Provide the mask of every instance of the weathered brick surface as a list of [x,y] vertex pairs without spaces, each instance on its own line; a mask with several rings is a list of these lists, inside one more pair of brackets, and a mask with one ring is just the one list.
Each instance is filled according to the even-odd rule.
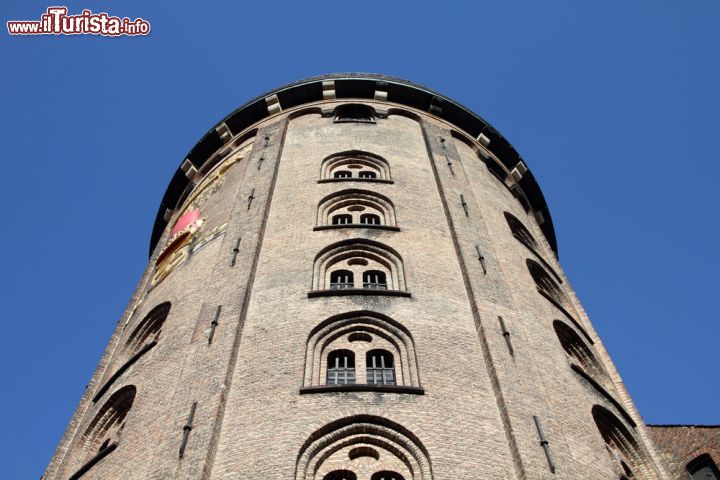
[[674,480],[686,480],[688,477],[687,465],[700,456],[706,454],[711,457],[716,466],[720,466],[720,426],[686,425],[648,425],[648,431],[668,469],[669,473]]
[[[185,261],[154,287],[150,283],[158,251],[153,257],[45,476],[64,480],[81,466],[82,437],[105,399],[124,385],[134,385],[138,392],[115,451],[91,468],[83,478],[112,479],[195,479],[296,478],[301,453],[325,426],[347,418],[368,419],[405,429],[390,439],[369,435],[381,453],[378,461],[366,457],[350,461],[348,444],[327,452],[328,463],[318,467],[318,480],[332,467],[355,468],[365,480],[383,465],[417,479],[436,479],[517,478],[608,479],[615,473],[591,413],[594,404],[604,406],[622,420],[639,443],[648,471],[644,478],[667,478],[642,422],[535,219],[467,144],[453,137],[450,126],[422,112],[378,118],[376,124],[337,123],[317,112],[289,118],[290,110],[260,123],[251,151],[230,168],[200,207],[205,222],[195,242],[217,227],[219,235],[191,253]],[[305,375],[308,338],[313,329],[332,316],[362,310],[387,316],[406,328],[413,340],[416,367],[423,393],[369,391],[300,393]],[[309,297],[317,253],[329,245],[349,239],[371,239],[399,252],[409,297],[366,295]],[[564,313],[540,295],[525,263],[540,256],[562,279],[561,287],[573,304],[570,314],[594,341],[593,350],[610,377],[609,398],[573,370],[551,324],[558,319],[577,329]],[[399,231],[363,228],[315,230],[320,200],[331,194],[354,187],[386,196],[394,206]],[[91,398],[125,361],[118,346],[153,307],[167,300],[173,304],[157,345],[115,381],[96,405]],[[319,183],[321,161],[328,155],[362,149],[389,161],[393,183],[347,181]],[[532,252],[513,236],[503,214],[508,211],[521,220],[541,245]],[[540,416],[557,470],[551,474],[532,416]],[[183,460],[177,455],[192,403],[198,402]],[[222,309],[211,345],[207,340],[218,305]],[[417,458],[404,464],[394,449],[412,451]],[[502,316],[510,333],[511,355],[497,317]],[[380,110],[388,108],[383,102],[366,101]],[[349,340],[340,338],[332,345],[348,347]],[[340,102],[326,101],[321,107],[327,110]],[[238,238],[237,263],[230,265]],[[484,258],[486,271],[482,270],[477,248]],[[183,212],[180,207],[169,225]],[[158,245],[167,243],[168,231]]]

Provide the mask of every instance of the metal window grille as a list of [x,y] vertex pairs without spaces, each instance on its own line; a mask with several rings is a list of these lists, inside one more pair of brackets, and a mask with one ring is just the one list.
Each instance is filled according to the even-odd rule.
[[380,218],[378,215],[374,214],[362,214],[360,217],[360,224],[375,225],[380,225]]
[[372,289],[383,289],[383,290],[388,288],[387,284],[386,275],[384,272],[376,270],[370,270],[363,273],[363,288]]
[[332,351],[328,356],[327,371],[327,384],[330,385],[355,384],[355,364],[353,351],[345,350]]
[[330,282],[330,289],[342,289],[353,288],[354,284],[353,273],[347,270],[337,270],[331,273]]
[[367,353],[366,363],[367,383],[379,385],[396,385],[395,374],[392,354],[383,350],[373,350]]
[[349,214],[339,214],[332,217],[332,224],[335,225],[340,225],[351,224],[352,222],[352,216]]

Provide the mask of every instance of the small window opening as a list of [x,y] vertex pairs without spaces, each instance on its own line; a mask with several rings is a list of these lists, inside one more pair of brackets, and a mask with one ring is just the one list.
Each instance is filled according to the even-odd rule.
[[335,123],[346,123],[350,122],[367,123],[375,123],[374,109],[368,106],[359,104],[350,104],[346,105],[342,105],[336,108],[336,112]]
[[387,284],[386,275],[384,272],[377,270],[370,270],[363,273],[363,288],[372,289],[387,289]]
[[379,385],[395,385],[395,374],[392,354],[384,350],[372,350],[367,353],[366,360],[367,383]]
[[378,215],[374,214],[362,214],[360,217],[360,222],[361,224],[370,225],[380,225],[380,218]]
[[353,174],[349,171],[345,170],[341,170],[334,172],[333,178],[351,178]]
[[355,384],[355,364],[354,353],[348,350],[334,350],[328,355],[327,370],[327,385]]
[[330,289],[344,289],[353,288],[354,284],[354,280],[352,271],[346,270],[336,270],[331,273],[330,280]]
[[352,215],[348,214],[337,214],[339,215],[334,215],[332,218],[332,224],[335,225],[342,225],[351,224],[352,222]]
[[359,173],[359,178],[368,179],[373,179],[377,178],[377,176],[376,172],[370,171],[362,171],[360,172]]

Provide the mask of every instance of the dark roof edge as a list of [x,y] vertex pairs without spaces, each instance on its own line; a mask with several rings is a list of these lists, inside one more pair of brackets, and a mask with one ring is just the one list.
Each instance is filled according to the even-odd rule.
[[[446,96],[420,85],[395,77],[369,73],[336,73],[302,79],[269,91],[247,102],[222,119],[200,139],[185,157],[198,168],[223,145],[215,128],[224,122],[234,135],[269,116],[264,98],[278,94],[282,108],[289,108],[308,103],[322,100],[322,81],[329,80],[349,82],[347,92],[358,91],[352,83],[373,82],[385,82],[395,93],[395,99],[390,93],[387,102],[403,104],[428,112],[431,105],[441,107],[440,112],[435,107],[432,114],[454,125],[475,139],[482,133],[490,138],[489,148],[510,171],[523,159],[500,133],[480,116]],[[520,182],[533,210],[541,213],[544,219],[541,228],[553,251],[557,254],[557,243],[552,220],[546,201],[532,173],[528,170]],[[151,255],[165,228],[165,209],[173,209],[189,181],[179,167],[171,180],[161,201],[152,232],[150,246]],[[338,96],[338,100],[365,97],[354,95]],[[293,104],[284,105],[282,96]]]
[[646,427],[669,428],[716,428],[720,429],[720,425],[691,424],[646,424]]

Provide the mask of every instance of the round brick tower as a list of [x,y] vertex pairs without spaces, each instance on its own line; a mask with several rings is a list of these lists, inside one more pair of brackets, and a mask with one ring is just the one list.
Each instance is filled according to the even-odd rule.
[[280,480],[643,479],[668,478],[621,380],[560,267],[551,217],[538,184],[515,149],[487,122],[447,97],[400,79],[364,74],[337,74],[303,80],[258,97],[227,116],[196,144],[175,174],[163,198],[152,235],[150,261],[46,473],[44,479],[276,479]]

